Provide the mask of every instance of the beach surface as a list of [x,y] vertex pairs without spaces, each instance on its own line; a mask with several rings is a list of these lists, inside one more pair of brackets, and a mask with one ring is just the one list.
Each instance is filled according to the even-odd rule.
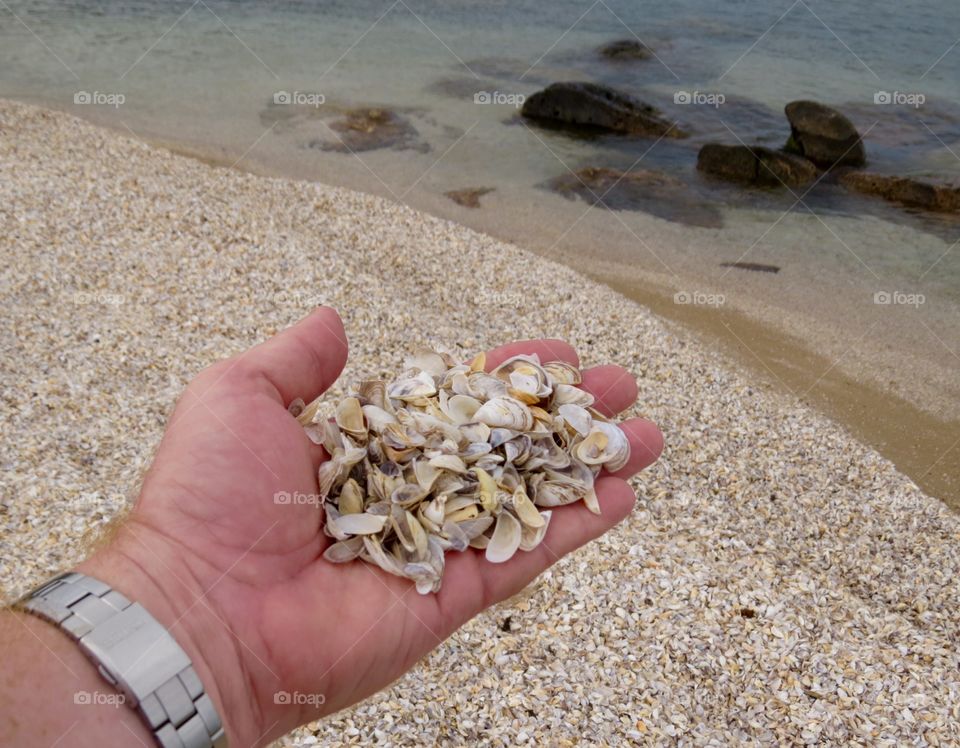
[[195,372],[288,326],[319,302],[337,307],[345,321],[352,355],[334,397],[353,380],[392,371],[417,346],[443,346],[465,356],[512,339],[546,336],[569,339],[586,365],[617,361],[637,375],[640,395],[634,413],[656,420],[667,438],[662,460],[635,480],[638,508],[622,526],[556,565],[523,595],[472,621],[393,687],[358,706],[287,736],[281,745],[364,743],[497,745],[603,743],[697,744],[944,745],[960,740],[960,519],[880,455],[794,397],[760,381],[677,326],[573,270],[450,222],[360,192],[212,167],[56,112],[0,100],[1,297],[5,311],[0,331],[3,436],[0,577],[7,601],[79,560],[102,528],[131,503],[177,396]]

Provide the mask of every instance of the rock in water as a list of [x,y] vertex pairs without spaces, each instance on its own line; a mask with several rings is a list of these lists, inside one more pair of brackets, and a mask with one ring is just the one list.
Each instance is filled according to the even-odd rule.
[[817,170],[813,163],[802,157],[788,153],[758,146],[728,145],[709,143],[703,146],[698,155],[697,167],[700,171],[722,179],[759,186],[786,187],[798,187],[808,183],[816,177]]
[[612,132],[657,137],[683,138],[688,135],[672,123],[662,118],[658,110],[625,93],[607,86],[584,82],[560,82],[551,85],[527,98],[521,111],[524,117],[576,127],[601,129]]
[[430,146],[419,138],[419,133],[409,120],[394,111],[379,107],[361,107],[344,111],[345,116],[328,126],[339,135],[331,142],[320,140],[311,141],[310,145],[324,150],[358,152],[387,148],[395,150],[415,150],[421,152],[430,151]]
[[912,207],[938,212],[960,212],[960,187],[949,185],[939,185],[908,178],[852,171],[841,174],[838,180],[843,186],[855,191]]
[[791,126],[791,135],[784,149],[803,156],[820,166],[827,168],[838,165],[859,167],[866,163],[865,149],[859,133],[847,117],[835,109],[813,101],[799,100],[786,105],[785,112]]
[[719,228],[723,226],[722,215],[718,209],[704,200],[679,179],[659,171],[637,169],[625,172],[603,167],[585,167],[574,173],[569,172],[548,181],[544,186],[570,199],[578,197],[590,204],[612,210],[643,211],[669,221],[710,228]]
[[476,209],[480,207],[480,198],[485,195],[495,190],[495,188],[486,187],[468,188],[448,191],[443,194],[456,203],[464,207]]
[[624,39],[611,42],[600,47],[599,52],[602,56],[612,60],[621,61],[644,60],[651,58],[653,56],[651,51],[648,47],[638,40],[634,39]]

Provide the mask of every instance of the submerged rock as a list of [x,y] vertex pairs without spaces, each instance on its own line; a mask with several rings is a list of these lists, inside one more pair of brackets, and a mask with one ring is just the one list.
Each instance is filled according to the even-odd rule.
[[332,140],[314,140],[309,145],[326,150],[353,152],[390,148],[396,150],[404,150],[408,149],[426,152],[430,150],[429,145],[421,140],[418,132],[408,119],[389,109],[377,107],[362,107],[346,110],[343,118],[333,122],[328,126],[340,135]]
[[662,172],[649,170],[638,170],[625,172],[603,167],[586,167],[574,173],[568,173],[551,180],[543,185],[569,199],[581,198],[590,204],[612,210],[642,211],[670,221],[709,228],[720,228],[723,224],[719,210],[701,199],[683,181]]
[[611,132],[657,137],[683,138],[688,135],[672,123],[662,118],[659,110],[621,91],[604,85],[582,82],[562,82],[553,84],[527,98],[520,113],[525,117],[575,127],[599,129]]
[[480,187],[478,188],[467,188],[445,192],[444,195],[459,205],[470,208],[480,208],[480,198],[485,195],[495,190],[496,188]]
[[766,187],[797,187],[808,183],[816,177],[817,170],[814,164],[800,156],[759,146],[731,145],[708,143],[703,146],[698,154],[697,169],[703,172],[725,180]]
[[720,267],[729,267],[758,272],[778,273],[780,271],[780,267],[773,265],[750,262],[737,261],[735,262],[721,262]]
[[885,200],[925,210],[939,212],[960,212],[960,187],[952,185],[935,184],[908,178],[854,171],[848,171],[837,177],[840,184],[854,191],[864,194],[879,197]]
[[841,165],[858,167],[864,165],[866,159],[864,146],[858,131],[848,118],[835,109],[813,101],[800,100],[786,104],[785,111],[791,127],[791,134],[784,149],[802,156],[825,168]]
[[644,60],[652,58],[653,54],[649,48],[637,39],[623,39],[608,43],[599,48],[599,53],[604,57],[612,60],[621,61]]

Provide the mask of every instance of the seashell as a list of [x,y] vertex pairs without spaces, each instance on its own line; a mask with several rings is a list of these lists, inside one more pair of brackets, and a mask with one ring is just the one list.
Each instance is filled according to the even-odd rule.
[[582,498],[584,504],[590,512],[596,515],[600,515],[601,511],[597,495],[595,490],[592,486]]
[[449,418],[457,425],[468,423],[474,420],[474,416],[477,411],[482,405],[481,401],[469,395],[455,394],[446,401],[446,408],[444,411]]
[[581,441],[574,445],[572,452],[574,456],[586,465],[603,465],[611,472],[615,472],[624,466],[629,459],[630,451],[629,441],[621,429],[614,424],[601,421],[595,421],[589,434]]
[[350,478],[341,487],[338,507],[341,514],[354,514],[364,512],[364,498],[363,493],[359,485],[354,479]]
[[467,469],[466,465],[460,457],[455,455],[439,455],[429,460],[429,464],[439,469],[452,471],[458,473],[466,473]]
[[542,368],[547,374],[552,384],[578,385],[582,383],[582,374],[578,368],[564,361],[557,360],[543,363]]
[[488,425],[478,422],[470,422],[472,423],[461,424],[460,429],[461,433],[467,441],[473,443],[488,442],[490,438],[492,430]]
[[397,576],[405,576],[403,572],[403,567],[393,554],[386,553],[382,547],[381,542],[375,537],[368,535],[362,536],[364,548],[362,554],[372,562],[379,566],[383,570]]
[[486,560],[492,563],[501,563],[510,559],[519,547],[522,535],[522,527],[518,519],[511,512],[504,511],[498,516],[495,528],[485,553]]
[[341,400],[336,409],[335,421],[340,430],[364,442],[366,441],[368,431],[360,401],[354,397],[348,397]]
[[496,448],[520,435],[521,432],[506,428],[494,428],[490,430],[489,441],[492,448]]
[[461,459],[466,463],[472,463],[486,455],[490,454],[493,448],[488,442],[472,442],[460,454]]
[[506,382],[492,375],[482,372],[469,374],[468,381],[468,390],[462,394],[468,394],[485,401],[498,397],[502,397],[508,395],[508,386]]
[[436,386],[431,376],[427,373],[422,371],[415,376],[399,380],[387,387],[387,394],[389,398],[404,401],[414,401],[437,394]]
[[493,512],[500,507],[496,496],[498,489],[496,482],[486,471],[475,466],[472,470],[477,476],[479,484],[479,495],[481,504],[486,511]]
[[389,412],[391,409],[386,392],[386,383],[381,380],[365,380],[360,382],[357,388],[357,395],[364,405],[369,404]]
[[486,352],[481,352],[474,357],[470,362],[469,367],[472,372],[482,372],[485,370],[486,358]]
[[544,521],[539,511],[527,495],[523,486],[518,486],[512,495],[512,499],[511,504],[519,520],[526,526],[536,528],[542,526]]
[[460,527],[471,541],[476,538],[484,534],[494,523],[494,517],[488,516],[484,516],[459,522]]
[[518,466],[523,464],[529,456],[533,445],[531,438],[527,434],[522,434],[507,442],[504,447],[505,458],[507,462]]
[[564,403],[559,406],[558,411],[559,416],[563,419],[564,423],[569,424],[572,429],[580,435],[584,437],[588,435],[592,427],[593,419],[590,413],[583,407],[573,403]]
[[465,551],[469,546],[470,539],[459,526],[456,522],[448,519],[442,526],[442,532],[444,536],[450,543],[449,547],[456,551]]
[[428,373],[432,377],[443,377],[446,373],[448,368],[442,356],[434,351],[426,349],[421,349],[405,360],[404,365],[405,369],[415,369],[419,371]]
[[552,515],[552,510],[547,510],[539,513],[543,522],[536,527],[532,526],[524,525],[521,532],[521,537],[519,549],[523,551],[530,551],[537,547],[543,540],[546,534]]
[[362,537],[358,536],[331,544],[323,553],[323,557],[328,561],[335,563],[343,563],[351,561],[359,556],[364,547]]
[[402,507],[407,507],[419,503],[429,492],[423,489],[419,484],[401,483],[391,492],[390,499],[391,502]]
[[475,414],[475,419],[492,427],[501,427],[524,431],[532,427],[534,419],[527,405],[511,397],[497,397],[486,402]]
[[368,424],[370,431],[377,433],[382,433],[386,426],[397,423],[396,417],[391,413],[379,406],[372,404],[362,405],[362,412]]
[[424,491],[429,491],[441,473],[440,469],[433,465],[429,461],[422,459],[416,459],[413,465],[414,474],[418,484]]
[[522,402],[529,404],[534,404],[547,397],[552,393],[552,387],[547,372],[540,366],[538,357],[534,356],[518,355],[505,361],[493,370],[492,375],[507,383],[509,394]]
[[378,533],[383,529],[389,518],[385,515],[379,516],[367,513],[359,514],[345,514],[333,521],[328,515],[327,524],[334,524],[335,530],[346,535],[369,535]]
[[593,395],[573,385],[559,384],[554,387],[552,403],[555,406],[566,404],[574,404],[586,408],[592,406],[595,400]]

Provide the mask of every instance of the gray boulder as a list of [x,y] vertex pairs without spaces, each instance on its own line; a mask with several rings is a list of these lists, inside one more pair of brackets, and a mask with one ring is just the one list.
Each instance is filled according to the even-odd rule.
[[837,110],[816,102],[801,100],[786,104],[785,111],[791,127],[791,135],[784,149],[801,155],[822,167],[845,166],[860,167],[866,163],[865,149],[859,133],[849,119]]
[[572,127],[598,129],[612,132],[657,137],[681,138],[688,135],[662,117],[657,109],[625,93],[604,85],[584,82],[560,82],[551,85],[526,99],[521,111],[524,117]]
[[697,166],[698,170],[724,180],[765,187],[798,187],[807,184],[817,176],[817,170],[814,164],[800,156],[759,146],[731,145],[708,143],[703,146],[698,155]]

